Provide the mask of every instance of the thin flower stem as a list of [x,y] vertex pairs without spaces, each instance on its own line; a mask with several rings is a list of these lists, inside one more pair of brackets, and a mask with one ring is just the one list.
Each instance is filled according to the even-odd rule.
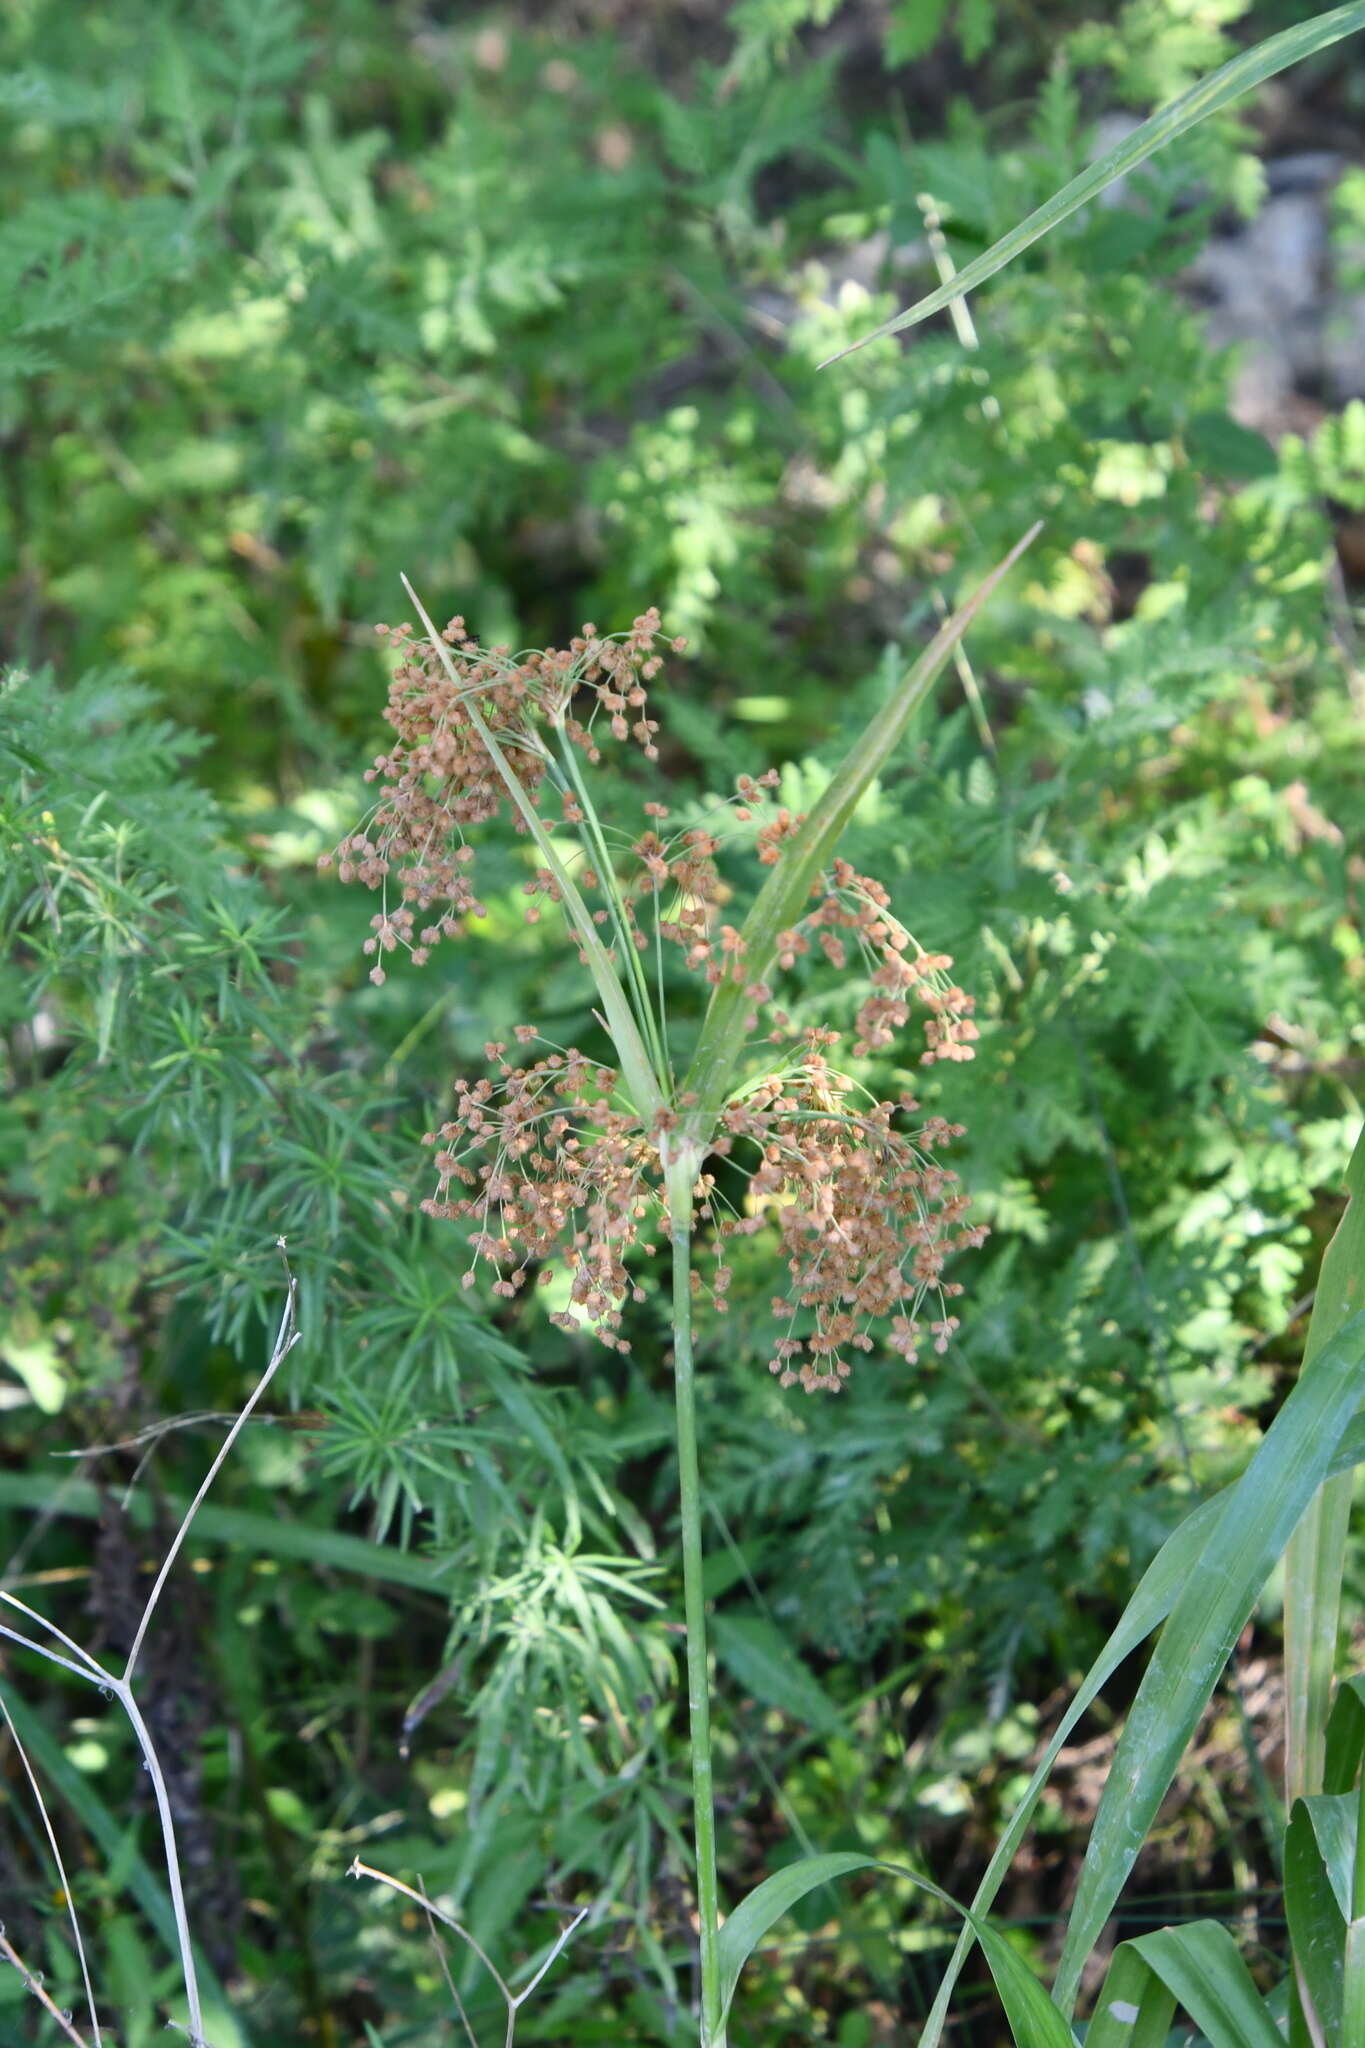
[[[242,1410],[235,1418],[185,1514],[163,1560],[145,1604],[122,1674],[123,1686],[130,1686],[146,1633],[162,1591],[187,1536],[195,1516],[240,1433],[283,1360],[302,1338],[295,1326],[297,1284],[286,1263],[287,1288],[286,1303],[270,1361]],[[284,1238],[276,1240],[282,1255],[286,1249]]]
[[726,2032],[721,2009],[718,1900],[707,1642],[703,1583],[702,1522],[691,1320],[691,1222],[693,1189],[700,1162],[692,1145],[683,1144],[664,1159],[672,1255],[674,1356],[690,1735],[694,1804],[696,1880],[700,1942],[701,2000],[701,2048],[725,2048]]

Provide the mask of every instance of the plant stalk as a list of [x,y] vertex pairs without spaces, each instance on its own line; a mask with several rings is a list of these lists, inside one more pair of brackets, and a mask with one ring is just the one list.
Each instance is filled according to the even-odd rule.
[[695,1146],[687,1141],[668,1149],[666,1137],[661,1143],[668,1206],[672,1261],[674,1359],[690,1738],[693,1786],[696,1880],[700,1943],[701,2009],[701,2048],[726,2048],[726,2028],[722,2016],[709,1685],[701,1526],[701,1504],[692,1341],[691,1224],[693,1189],[700,1162]]

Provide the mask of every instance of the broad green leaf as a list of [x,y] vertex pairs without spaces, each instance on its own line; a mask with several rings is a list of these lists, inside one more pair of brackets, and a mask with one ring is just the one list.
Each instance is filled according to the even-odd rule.
[[[1351,1887],[1351,1859],[1342,1868],[1341,1815],[1321,1816],[1331,1847],[1326,1852],[1311,1806],[1354,1807],[1355,1801],[1345,1795],[1329,1799],[1321,1795],[1313,1801],[1296,1801],[1285,1836],[1284,1861],[1284,1901],[1296,1970],[1329,2041],[1339,2039],[1342,2027],[1345,1934]],[[1354,1851],[1354,1810],[1350,1815],[1351,1857]]]
[[743,1689],[763,1703],[826,1735],[848,1734],[838,1707],[772,1622],[760,1615],[719,1612],[713,1617],[712,1628],[717,1657]]
[[1135,1697],[1102,1795],[1073,1907],[1054,1995],[1062,2011],[1069,2011],[1086,1961],[1132,1867],[1225,1662],[1273,1567],[1331,1465],[1333,1453],[1360,1401],[1365,1369],[1365,1311],[1357,1311],[1302,1374],[1261,1444],[1202,1550],[1197,1569],[1179,1593]]
[[1294,1814],[1302,1812],[1311,1831],[1342,1922],[1352,1918],[1352,1887],[1357,1838],[1358,1802],[1353,1794],[1330,1795],[1319,1794],[1296,1803]]
[[1166,2048],[1175,2006],[1175,1996],[1129,1943],[1123,1943],[1114,1951],[1100,1996],[1086,2031],[1086,2048]]
[[828,864],[858,803],[898,745],[909,723],[973,619],[1040,530],[1035,523],[939,632],[853,748],[770,872],[743,925],[745,986],[726,976],[713,990],[682,1092],[697,1096],[696,1129],[705,1138],[728,1094],[749,1033],[746,1020],[754,1005],[743,987],[766,979],[775,957],[778,934],[800,921],[815,883]]
[[1165,1984],[1215,2048],[1284,2048],[1283,2037],[1269,2014],[1229,1931],[1220,1924],[1206,1919],[1138,1938],[1130,1944]]
[[870,342],[918,324],[997,273],[1022,252],[1170,142],[1281,71],[1365,27],[1365,4],[1338,7],[1261,41],[1179,96],[1069,183],[948,282],[820,365],[836,362]]
[[[1057,1728],[995,1850],[972,1903],[972,1915],[987,1913],[1011,1864],[1059,1754],[1086,1711],[1124,1660],[1166,1619],[1181,1588],[1198,1569],[1204,1549],[1212,1539],[1237,1490],[1232,1485],[1199,1506],[1173,1532],[1146,1570],[1115,1630],[1083,1681]],[[946,1969],[926,2025],[920,2048],[937,2048],[946,2023],[951,1996],[974,1938],[970,1918]],[[1328,1468],[1333,1476],[1365,1461],[1365,1417],[1355,1417],[1344,1433]]]
[[[1323,1788],[1325,1733],[1335,1657],[1352,1488],[1350,1479],[1340,1478],[1326,1483],[1289,1543],[1285,1563],[1286,1804]],[[1365,1178],[1365,1133],[1362,1129],[1346,1172],[1347,1206],[1324,1255],[1305,1347],[1304,1370],[1365,1297]]]
[[1347,1793],[1355,1786],[1365,1751],[1365,1676],[1355,1674],[1339,1683],[1328,1720],[1326,1734],[1323,1791],[1328,1794]]
[[722,2020],[727,2019],[744,1963],[774,1925],[815,1888],[860,1870],[878,1870],[904,1878],[968,1919],[986,1955],[1018,2048],[1076,2048],[1075,2036],[1023,1959],[987,1922],[973,1918],[939,1887],[908,1869],[854,1852],[834,1852],[806,1857],[767,1878],[736,1907],[719,1932]]

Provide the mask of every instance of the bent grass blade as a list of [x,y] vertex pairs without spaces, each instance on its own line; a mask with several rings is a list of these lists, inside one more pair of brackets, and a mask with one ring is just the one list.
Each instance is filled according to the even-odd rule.
[[1288,67],[1365,28],[1365,4],[1351,4],[1324,13],[1266,39],[1206,77],[1143,124],[1117,146],[1075,178],[944,285],[818,365],[823,369],[877,340],[914,326],[972,291],[1116,181],[1174,139]]
[[[1168,1617],[1183,1586],[1193,1577],[1233,1503],[1236,1487],[1230,1486],[1199,1506],[1174,1530],[1143,1575],[1113,1634],[1086,1676],[1051,1739],[996,1848],[972,1902],[972,1912],[980,1916],[989,1909],[1022,1841],[1057,1758],[1078,1724],[1118,1668]],[[970,1924],[959,1938],[931,2010],[919,2048],[939,2048],[952,1995],[974,1938]],[[1332,1478],[1365,1461],[1365,1420],[1356,1416],[1344,1431],[1327,1468]]]
[[1180,1591],[1131,1707],[1100,1802],[1073,1908],[1053,1997],[1063,2011],[1070,2011],[1085,1963],[1134,1863],[1232,1647],[1290,1537],[1329,1470],[1334,1450],[1360,1402],[1365,1361],[1365,1311],[1357,1311],[1302,1374],[1227,1503],[1200,1555],[1198,1569]]
[[942,1902],[966,1920],[985,1953],[1017,2048],[1076,2048],[1076,2036],[1021,1957],[988,1922],[973,1915],[939,1887],[912,1870],[855,1852],[834,1852],[805,1857],[768,1877],[735,1908],[719,1934],[723,2020],[728,2021],[742,1967],[764,1937],[801,1899],[824,1884],[862,1870],[877,1870],[906,1880]]

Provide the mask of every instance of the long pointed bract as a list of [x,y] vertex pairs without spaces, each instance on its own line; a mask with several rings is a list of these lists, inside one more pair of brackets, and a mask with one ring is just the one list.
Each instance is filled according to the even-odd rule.
[[857,804],[897,747],[912,717],[980,609],[1042,528],[1035,523],[939,632],[853,748],[794,837],[786,845],[752,907],[742,929],[745,985],[726,976],[713,991],[683,1090],[697,1096],[692,1127],[704,1140],[727,1097],[748,1035],[746,1020],[753,1006],[744,986],[765,980],[776,954],[778,935],[800,919],[815,884],[831,858]]

